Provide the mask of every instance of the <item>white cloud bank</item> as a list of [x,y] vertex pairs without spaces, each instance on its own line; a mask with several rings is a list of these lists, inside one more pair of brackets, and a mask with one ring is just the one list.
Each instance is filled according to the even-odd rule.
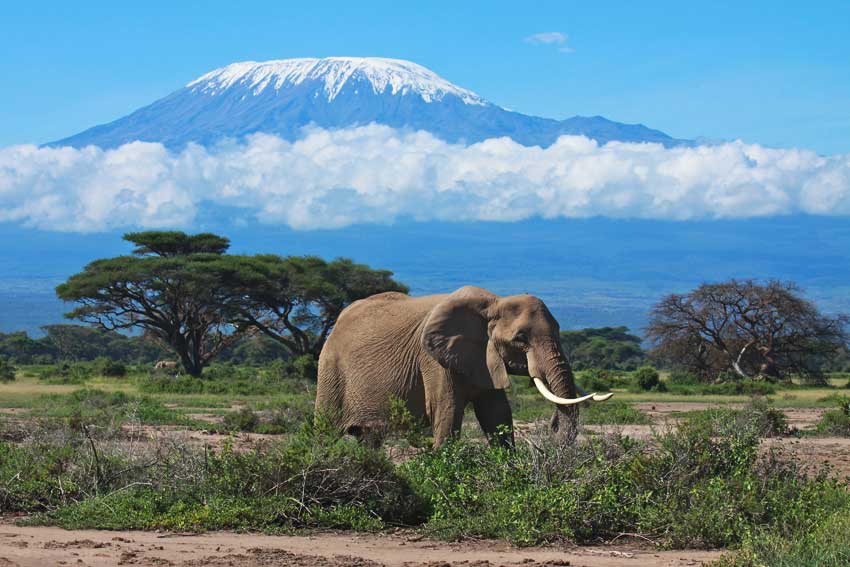
[[711,146],[666,149],[658,144],[610,143],[602,146],[584,137],[564,136],[547,149],[523,146],[503,137],[471,145],[449,144],[425,132],[405,132],[375,125],[332,131],[310,128],[294,143],[264,133],[208,148],[193,145],[174,153],[159,144],[135,142],[112,150],[16,146],[0,149],[0,219],[51,230],[94,231],[131,227],[189,227],[203,212],[221,205],[244,210],[244,216],[303,229],[339,227],[355,223],[387,222],[402,217],[424,220],[518,220],[537,216],[546,218],[595,216],[666,219],[735,218],[797,213],[850,215],[850,155],[823,157],[806,150],[769,148],[737,142]]

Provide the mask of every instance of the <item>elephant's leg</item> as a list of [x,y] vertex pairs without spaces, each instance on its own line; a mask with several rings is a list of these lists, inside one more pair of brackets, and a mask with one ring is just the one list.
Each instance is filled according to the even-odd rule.
[[445,392],[445,394],[435,399],[431,400],[430,406],[431,410],[429,416],[432,427],[434,439],[434,446],[437,447],[443,444],[451,438],[456,437],[460,434],[466,402],[465,398],[461,396],[459,392]]
[[473,402],[474,411],[483,431],[491,443],[497,443],[503,446],[514,446],[512,411],[504,389],[498,389],[486,390],[478,396]]

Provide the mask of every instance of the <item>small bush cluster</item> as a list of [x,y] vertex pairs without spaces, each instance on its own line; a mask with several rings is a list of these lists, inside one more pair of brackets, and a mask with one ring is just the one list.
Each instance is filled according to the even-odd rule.
[[15,380],[17,369],[4,357],[0,357],[0,382],[10,382]]
[[824,412],[816,426],[817,433],[821,435],[845,437],[850,436],[850,397],[841,395],[834,395],[830,397],[834,404],[834,408]]
[[164,444],[134,454],[114,444],[97,447],[82,435],[65,435],[62,444],[33,440],[18,446],[0,442],[0,512],[42,513],[32,522],[54,524],[69,528],[208,530],[213,529],[279,529],[319,527],[373,530],[392,524],[415,524],[424,520],[422,502],[384,454],[341,436],[327,424],[320,424],[305,428],[287,442],[250,451],[234,451],[230,446],[218,451],[206,451],[199,447]]
[[46,367],[37,372],[39,380],[48,384],[61,384],[65,385],[72,384],[76,385],[83,384],[95,376],[91,364],[84,362],[61,362]]
[[116,378],[126,377],[128,371],[126,366],[123,362],[114,360],[107,357],[98,357],[91,363],[91,367],[94,374],[100,376]]
[[842,508],[808,530],[801,531],[793,538],[786,538],[767,530],[758,530],[746,538],[741,550],[711,564],[712,567],[846,567],[850,562],[850,508]]
[[262,368],[231,364],[213,364],[206,368],[200,378],[187,375],[174,376],[171,372],[152,370],[147,375],[140,377],[137,383],[140,391],[147,393],[202,394],[235,395],[272,395],[308,391],[314,387],[315,380],[309,380],[281,372],[284,362],[277,362]]
[[626,403],[614,400],[603,403],[592,404],[580,411],[579,418],[582,425],[625,425],[629,424],[640,425],[648,425],[652,423],[652,419],[650,417]]
[[716,408],[695,412],[689,416],[689,427],[695,428],[710,436],[727,436],[743,432],[756,437],[772,437],[781,436],[789,433],[787,418],[782,411],[771,406],[764,397],[755,397],[743,408],[739,410],[727,408]]
[[159,401],[145,396],[132,396],[120,391],[107,391],[96,389],[83,388],[67,394],[44,394],[34,402],[33,414],[39,416],[69,419],[72,425],[85,425],[89,424],[99,427],[126,422],[134,422],[148,424],[171,424],[188,423],[188,420],[176,412],[163,406]]
[[663,392],[667,391],[666,385],[660,380],[660,376],[657,370],[650,366],[644,366],[635,371],[633,374],[635,384],[640,391],[648,391]]
[[609,392],[613,385],[612,373],[606,370],[598,369],[594,368],[578,372],[576,378],[577,383],[588,392]]
[[567,450],[541,441],[510,450],[458,443],[422,455],[403,465],[415,488],[427,501],[431,510],[427,528],[444,538],[473,537],[504,538],[521,545],[566,539],[582,543],[604,541],[629,532],[675,547],[712,547],[735,546],[758,525],[784,537],[813,526],[824,515],[850,502],[846,486],[823,477],[807,479],[793,466],[773,457],[758,458],[758,436],[748,429],[733,430],[723,437],[713,436],[703,428],[686,425],[657,437],[653,452],[626,438],[592,439]]

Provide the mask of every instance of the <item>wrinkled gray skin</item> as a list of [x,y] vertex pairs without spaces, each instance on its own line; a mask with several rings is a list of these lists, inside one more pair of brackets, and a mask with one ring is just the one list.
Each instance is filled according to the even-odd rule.
[[[358,436],[368,436],[385,428],[391,398],[403,399],[412,414],[426,419],[433,429],[434,445],[438,446],[460,431],[465,407],[472,402],[478,421],[487,436],[504,444],[513,444],[513,433],[499,434],[502,428],[512,429],[512,414],[505,391],[509,384],[508,374],[532,376],[545,380],[553,393],[564,398],[576,398],[576,390],[570,366],[560,346],[558,324],[542,301],[531,295],[501,297],[481,288],[466,286],[450,294],[413,297],[394,292],[376,295],[354,303],[342,312],[320,355],[316,410],[336,420],[343,429]],[[576,436],[577,406],[553,406],[555,411],[551,424],[555,435],[564,442],[572,442]]]

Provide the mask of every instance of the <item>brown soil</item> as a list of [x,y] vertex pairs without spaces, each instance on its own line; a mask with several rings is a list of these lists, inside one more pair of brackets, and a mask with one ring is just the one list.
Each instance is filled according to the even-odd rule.
[[42,567],[49,565],[110,566],[118,565],[224,567],[258,567],[262,566],[311,567],[542,567],[561,565],[596,567],[642,566],[651,567],[696,566],[720,558],[720,551],[658,551],[637,546],[621,545],[557,548],[516,548],[504,543],[473,541],[450,543],[432,541],[412,533],[391,535],[323,534],[309,536],[271,536],[255,534],[214,533],[198,535],[148,532],[119,532],[90,530],[70,531],[48,527],[21,527],[0,523],[0,567]]

